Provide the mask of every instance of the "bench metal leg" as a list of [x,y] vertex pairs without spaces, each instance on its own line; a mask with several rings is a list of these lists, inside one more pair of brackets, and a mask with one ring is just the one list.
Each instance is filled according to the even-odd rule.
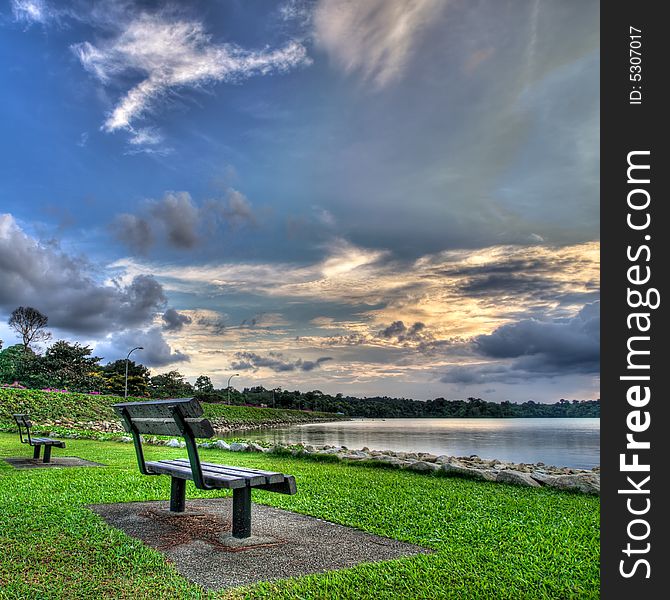
[[237,488],[233,490],[233,529],[232,533],[234,538],[247,538],[251,536],[251,487],[245,487],[243,488]]
[[186,480],[175,477],[171,477],[171,486],[170,509],[171,512],[184,512],[185,508],[185,498]]
[[40,445],[36,445],[35,447],[34,445],[33,458],[34,460],[38,460],[40,457],[40,451],[41,447]]
[[49,463],[51,458],[51,446],[46,444],[44,448],[43,463]]

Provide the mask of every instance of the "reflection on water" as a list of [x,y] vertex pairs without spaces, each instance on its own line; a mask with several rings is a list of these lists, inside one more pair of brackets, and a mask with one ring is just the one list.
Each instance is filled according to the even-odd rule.
[[596,418],[496,419],[360,419],[349,421],[300,425],[279,429],[244,432],[245,438],[276,443],[296,443],[345,446],[351,449],[366,447],[370,449],[421,452],[462,456],[477,455],[483,458],[495,458],[507,461],[528,463],[543,462],[548,465],[566,466],[576,468],[590,468],[599,465],[600,420]]

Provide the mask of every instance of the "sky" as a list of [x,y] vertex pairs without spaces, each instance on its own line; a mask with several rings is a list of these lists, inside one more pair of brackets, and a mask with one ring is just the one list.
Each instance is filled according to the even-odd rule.
[[133,346],[144,346],[132,356],[157,373],[177,369],[191,381],[203,373],[223,388],[232,374],[235,388],[257,386],[350,395],[550,402],[599,398],[599,2],[562,0],[226,0],[193,2],[11,0],[0,4],[0,333],[5,347],[18,341],[6,321],[16,306],[33,306],[48,316],[53,338],[90,345],[103,362],[124,358]]

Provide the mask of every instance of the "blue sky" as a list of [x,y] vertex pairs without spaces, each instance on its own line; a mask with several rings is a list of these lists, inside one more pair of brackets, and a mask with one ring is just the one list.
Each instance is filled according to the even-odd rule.
[[168,3],[12,0],[0,6],[0,277],[0,337],[6,346],[16,339],[4,323],[15,306],[32,305],[47,314],[54,337],[89,343],[106,361],[121,357],[136,344],[147,349],[136,357],[157,372],[176,368],[192,379],[206,373],[220,386],[237,371],[237,384],[370,395],[554,401],[599,396],[599,4],[587,1],[313,0]]

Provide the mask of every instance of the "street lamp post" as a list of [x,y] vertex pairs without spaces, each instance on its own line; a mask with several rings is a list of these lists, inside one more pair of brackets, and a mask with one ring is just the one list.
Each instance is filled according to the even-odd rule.
[[142,350],[145,348],[141,347],[135,347],[128,352],[125,363],[125,374],[124,395],[124,399],[126,399],[128,394],[128,368],[129,358],[132,352],[136,350]]
[[229,406],[230,404],[230,382],[233,377],[238,376],[240,375],[238,374],[233,374],[228,378],[227,391],[227,402]]

